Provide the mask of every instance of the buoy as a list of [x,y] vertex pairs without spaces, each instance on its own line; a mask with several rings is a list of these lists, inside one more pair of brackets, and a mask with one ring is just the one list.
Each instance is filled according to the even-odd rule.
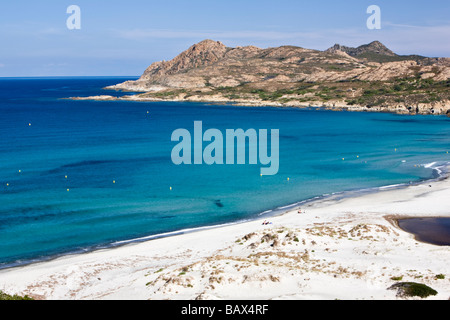
[[19,168],[18,172],[21,173],[21,170]]
[[357,155],[357,158],[359,158],[359,155]]
[[69,190],[71,189],[67,189],[67,192],[71,191]]
[[69,178],[67,177],[69,176],[65,175],[65,179]]
[[288,177],[287,180],[288,181],[291,179]]
[[27,124],[30,126],[31,126],[31,123]]
[[170,190],[172,190],[172,187],[170,187]]
[[342,158],[343,161],[345,161],[345,158]]
[[6,183],[6,186],[9,186],[9,183]]
[[113,184],[117,183],[115,182],[117,181],[113,180]]

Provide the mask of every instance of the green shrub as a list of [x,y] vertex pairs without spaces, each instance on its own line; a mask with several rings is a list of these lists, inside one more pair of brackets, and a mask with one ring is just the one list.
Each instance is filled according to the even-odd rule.
[[23,296],[13,295],[9,295],[1,291],[0,292],[0,300],[34,300],[26,295],[22,297]]
[[389,288],[387,289],[393,289],[391,290],[398,289],[397,296],[404,297],[413,297],[417,296],[418,297],[425,298],[431,295],[437,295],[437,291],[423,284],[411,282],[401,282],[395,284]]

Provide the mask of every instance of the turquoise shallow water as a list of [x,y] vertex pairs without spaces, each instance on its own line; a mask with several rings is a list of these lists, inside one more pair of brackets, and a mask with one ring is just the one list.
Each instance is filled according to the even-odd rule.
[[[272,108],[240,107],[194,103],[164,103],[72,101],[59,98],[100,94],[122,94],[101,90],[105,86],[124,81],[118,78],[68,78],[3,79],[0,84],[0,268],[67,253],[84,251],[146,236],[255,218],[262,213],[300,201],[338,192],[414,182],[433,177],[437,173],[432,168],[450,160],[450,118],[438,116],[404,116],[375,113],[356,113]],[[280,167],[277,175],[260,177],[260,165],[173,165],[170,152],[176,143],[170,141],[174,129],[183,128],[193,131],[194,121],[202,121],[204,129],[217,128],[223,132],[227,129],[280,129]],[[435,162],[434,166],[423,166]]]

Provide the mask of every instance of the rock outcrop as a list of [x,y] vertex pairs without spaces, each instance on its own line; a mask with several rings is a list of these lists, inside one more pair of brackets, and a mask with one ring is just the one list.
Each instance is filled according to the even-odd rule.
[[374,41],[369,44],[360,46],[356,48],[348,47],[337,44],[330,48],[325,51],[331,53],[336,53],[337,51],[341,51],[346,53],[351,56],[356,57],[369,53],[374,54],[391,57],[395,57],[398,56],[379,41]]
[[213,64],[223,58],[227,50],[225,45],[218,41],[206,40],[194,45],[170,61],[155,62],[146,70],[140,79],[142,81],[151,80],[149,81],[154,81],[163,77],[172,75],[189,70],[190,69],[199,68]]

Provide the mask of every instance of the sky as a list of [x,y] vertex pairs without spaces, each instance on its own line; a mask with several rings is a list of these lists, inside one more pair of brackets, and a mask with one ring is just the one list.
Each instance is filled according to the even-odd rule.
[[[162,1],[144,0],[44,0],[36,1],[13,0],[0,3],[0,77],[81,76],[140,76],[152,62],[171,59],[194,44],[205,39],[219,40],[229,47],[253,45],[263,48],[292,45],[313,49],[324,50],[337,43],[348,46],[357,46],[378,40],[398,54],[417,54],[433,57],[450,57],[450,1],[446,0],[369,0],[318,0],[314,1],[292,0],[226,0],[166,0]],[[366,23],[371,14],[366,13],[369,5],[378,5],[381,11],[381,29],[369,29]],[[80,29],[68,29],[66,22],[71,16],[66,10],[71,4],[80,7]]]

